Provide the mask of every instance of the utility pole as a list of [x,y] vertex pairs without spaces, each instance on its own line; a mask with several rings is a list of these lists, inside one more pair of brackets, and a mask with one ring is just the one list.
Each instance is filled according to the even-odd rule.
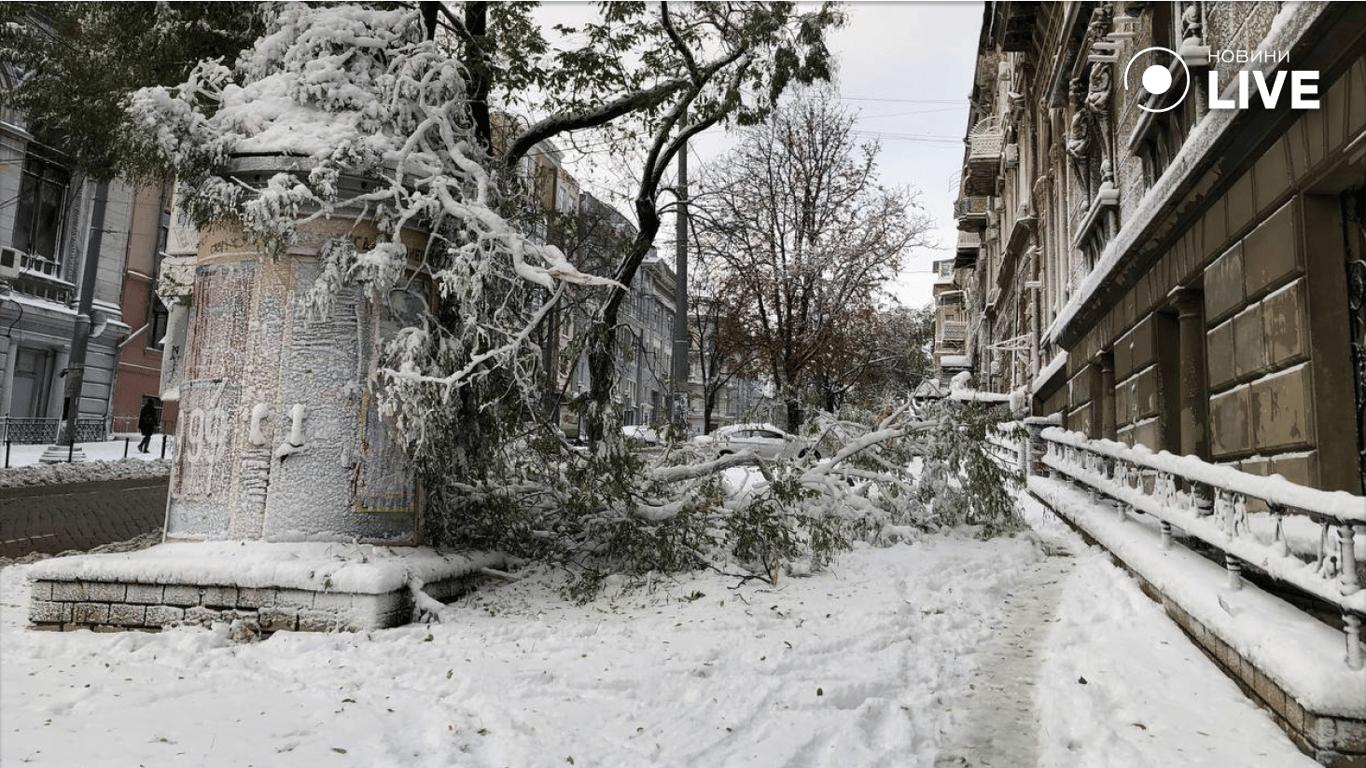
[[65,379],[62,421],[57,443],[46,450],[40,460],[50,463],[85,459],[83,452],[76,445],[76,422],[79,416],[89,337],[92,324],[93,298],[97,276],[109,189],[108,180],[99,180],[94,193],[89,234],[79,289],[78,309]]
[[680,149],[678,156],[678,165],[676,237],[676,263],[675,310],[672,369],[673,387],[673,419],[685,432],[688,425],[689,380],[690,372],[688,318],[689,311],[687,286],[688,272],[687,259],[689,228],[687,164],[687,147],[686,142]]

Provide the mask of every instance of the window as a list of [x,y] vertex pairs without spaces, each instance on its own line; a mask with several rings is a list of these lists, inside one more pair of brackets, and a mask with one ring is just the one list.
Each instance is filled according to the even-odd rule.
[[[163,350],[163,340],[166,334],[169,314],[168,309],[156,293],[155,283],[149,292],[149,308],[147,318],[148,327],[146,336],[148,349]],[[160,275],[161,266],[165,257],[169,236],[171,220],[171,211],[163,209],[160,218],[157,246],[155,255],[156,267],[154,274]]]
[[30,266],[55,277],[60,262],[62,233],[67,196],[70,185],[70,172],[58,165],[31,153],[26,160],[22,176],[12,243],[13,247],[28,254]]

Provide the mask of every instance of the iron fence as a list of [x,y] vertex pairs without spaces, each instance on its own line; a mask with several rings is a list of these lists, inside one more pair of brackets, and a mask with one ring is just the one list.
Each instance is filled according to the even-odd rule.
[[[9,442],[17,444],[33,444],[56,443],[62,419],[54,417],[0,417],[0,442]],[[104,419],[96,418],[76,419],[75,426],[75,442],[96,442],[105,440],[107,436],[107,425]]]

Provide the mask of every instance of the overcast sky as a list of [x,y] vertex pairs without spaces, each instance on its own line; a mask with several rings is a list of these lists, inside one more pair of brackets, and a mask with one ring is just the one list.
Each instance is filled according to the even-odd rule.
[[[940,245],[938,250],[921,249],[908,260],[894,291],[904,302],[916,306],[931,302],[931,261],[951,255],[957,237],[951,207],[957,189],[950,186],[961,167],[972,73],[982,15],[981,2],[848,2],[848,26],[833,33],[829,42],[839,61],[838,88],[847,105],[858,111],[860,136],[881,139],[880,178],[884,184],[915,187],[921,191],[921,201],[938,226],[933,235]],[[592,13],[583,2],[546,3],[539,14],[547,21],[574,23]],[[725,146],[724,136],[710,136],[695,143],[694,152],[704,158]],[[575,165],[570,172],[581,178],[592,173]],[[661,238],[661,252],[672,247]]]

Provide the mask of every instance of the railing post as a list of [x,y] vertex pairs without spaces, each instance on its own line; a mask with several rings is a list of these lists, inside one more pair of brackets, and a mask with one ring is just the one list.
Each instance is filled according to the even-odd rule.
[[1272,547],[1275,552],[1278,556],[1284,557],[1289,555],[1289,548],[1284,536],[1283,523],[1286,511],[1284,506],[1273,503],[1270,507],[1274,520],[1274,527]]
[[1339,526],[1339,543],[1342,568],[1342,595],[1349,595],[1354,594],[1361,589],[1358,573],[1354,545],[1354,526],[1350,520]]
[[1196,514],[1202,517],[1210,516],[1213,512],[1213,490],[1211,486],[1204,484],[1192,483],[1191,492]]
[[1161,546],[1162,550],[1171,550],[1173,539],[1172,532],[1172,525],[1166,521],[1160,522]]
[[1227,574],[1227,585],[1230,590],[1237,591],[1241,589],[1242,585],[1242,569],[1241,562],[1234,556],[1226,553],[1225,558]]
[[1348,667],[1354,671],[1363,669],[1363,656],[1361,648],[1361,629],[1362,619],[1352,614],[1344,614],[1344,621],[1347,647],[1346,658]]

